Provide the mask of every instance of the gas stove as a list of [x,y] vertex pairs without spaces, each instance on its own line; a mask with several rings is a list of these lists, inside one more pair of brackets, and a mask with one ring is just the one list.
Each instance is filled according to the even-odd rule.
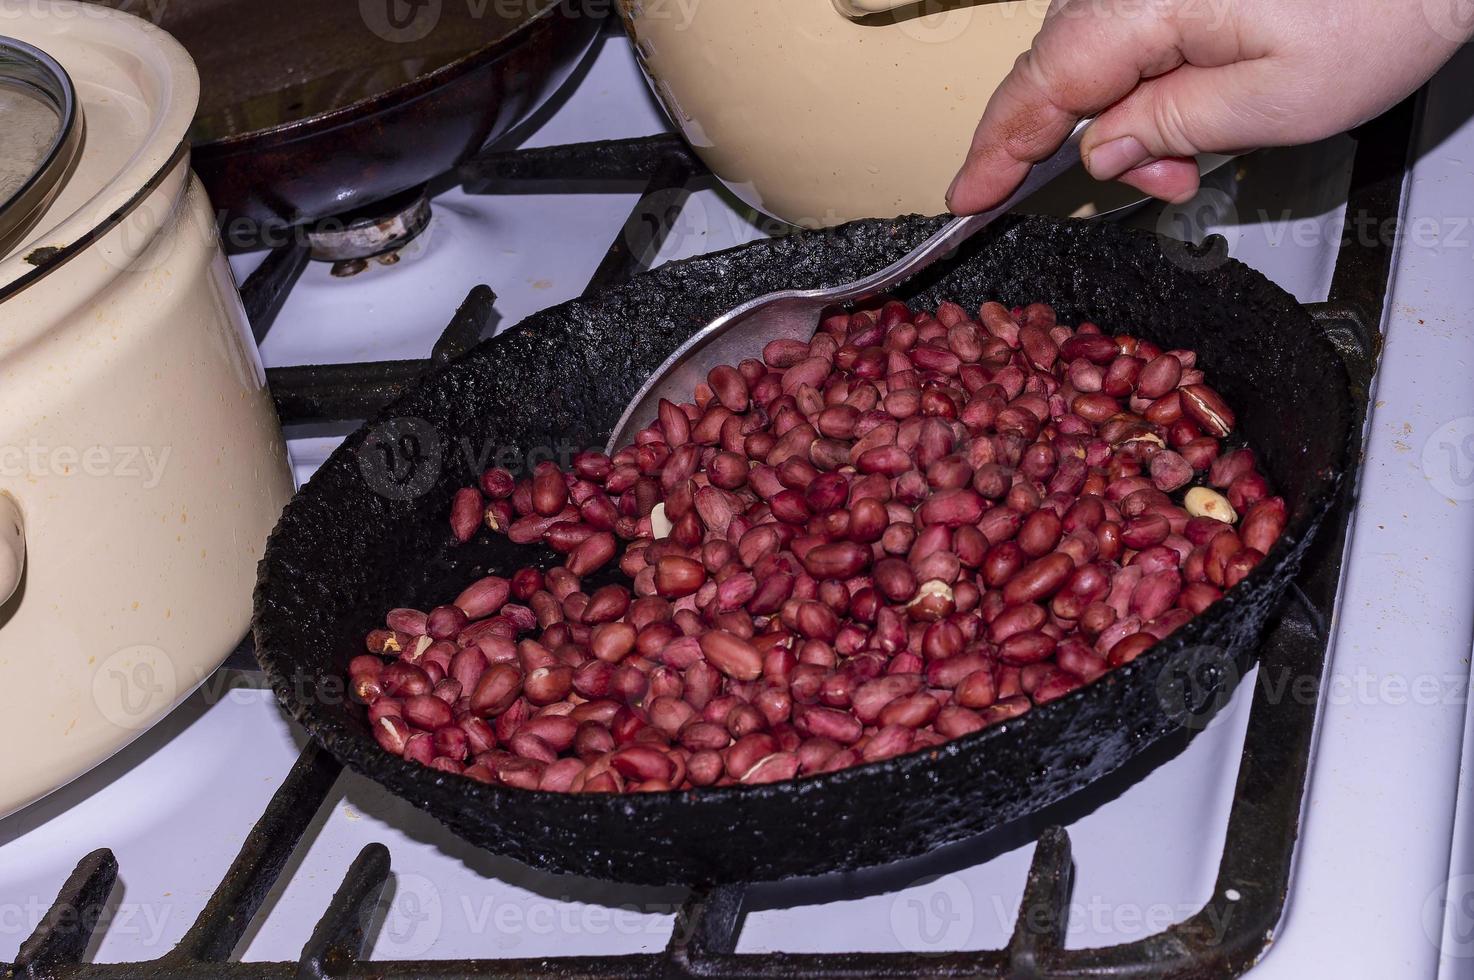
[[[1474,59],[1466,50],[1418,97],[1351,137],[1240,158],[1184,207],[1147,206],[1124,221],[1208,245],[1183,252],[1185,262],[1223,247],[1305,302],[1344,354],[1368,407],[1358,499],[1326,530],[1263,651],[1263,664],[1218,711],[1194,715],[1201,730],[1024,824],[902,864],[827,878],[690,893],[551,876],[468,846],[425,814],[320,754],[280,711],[244,648],[170,717],[104,766],[0,824],[0,960],[27,976],[950,976],[1474,976],[1474,788],[1462,782],[1474,609],[1474,391],[1466,380],[1474,343],[1459,314],[1474,305],[1468,194],[1474,127],[1463,119]],[[648,267],[783,231],[732,202],[667,127],[623,38],[608,37],[565,98],[458,173],[362,223],[365,235],[317,236],[233,259],[302,481],[358,422],[431,365],[535,311]]]

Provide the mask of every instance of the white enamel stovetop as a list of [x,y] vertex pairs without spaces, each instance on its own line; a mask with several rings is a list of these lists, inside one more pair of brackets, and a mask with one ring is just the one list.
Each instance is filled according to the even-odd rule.
[[[1474,63],[1468,51],[1434,83],[1422,127],[1422,154],[1407,188],[1405,238],[1387,308],[1387,341],[1368,435],[1366,460],[1289,911],[1255,977],[1474,977],[1474,788],[1460,784],[1474,615],[1474,340],[1466,311],[1474,309],[1474,126],[1464,122]],[[92,774],[0,824],[0,962],[10,961],[79,857],[100,845],[113,848],[122,868],[110,925],[95,952],[99,960],[142,960],[163,954],[188,928],[298,752],[303,738],[248,676],[220,673],[159,727]],[[565,955],[653,950],[665,945],[680,892],[625,888],[545,875],[465,846],[425,816],[359,777],[345,776],[242,952],[245,959],[294,959],[354,855],[371,840],[388,844],[397,874],[373,955],[389,958]],[[454,190],[436,199],[433,227],[399,262],[341,282],[314,264],[291,296],[262,349],[268,365],[423,356],[469,288],[482,281],[497,289],[502,326],[580,292],[636,200],[635,194],[473,197]],[[1151,934],[1199,909],[1212,890],[1248,707],[1248,686],[1184,753],[1070,824],[1077,870],[1068,945],[1101,946]],[[994,853],[959,850],[895,871],[759,891],[738,950],[929,950],[995,947],[1007,943],[1033,846],[1021,840]],[[1315,147],[1250,156],[1203,198],[1235,253],[1307,302],[1325,299],[1343,222],[1350,142],[1336,139]],[[527,146],[650,134],[665,129],[622,38],[608,40],[574,94],[525,142]],[[689,256],[760,237],[761,231],[713,191],[694,195],[660,258]],[[299,477],[305,479],[342,433],[292,440]],[[1139,220],[1177,230],[1177,216],[1149,209]],[[260,257],[241,257],[234,268],[242,279]]]

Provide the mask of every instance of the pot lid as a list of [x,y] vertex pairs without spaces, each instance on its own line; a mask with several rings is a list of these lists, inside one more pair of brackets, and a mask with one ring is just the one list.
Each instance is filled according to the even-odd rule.
[[[164,211],[142,205],[166,175],[187,174],[185,133],[198,103],[198,76],[185,50],[161,29],[132,15],[76,0],[0,0],[0,34],[20,41],[5,50],[29,55],[14,59],[0,77],[24,79],[24,86],[9,85],[8,91],[29,91],[28,113],[40,120],[41,141],[48,140],[46,116],[33,100],[56,104],[45,92],[46,78],[65,77],[73,87],[74,137],[79,145],[69,167],[56,167],[59,178],[19,239],[0,241],[0,303],[42,281],[88,247],[122,248],[112,263],[122,270],[138,250],[146,247]],[[13,157],[7,111],[0,107],[0,167]],[[34,159],[21,171],[26,182],[40,161]],[[66,112],[51,112],[51,125],[60,126]]]
[[7,254],[45,210],[71,168],[82,143],[83,115],[70,78],[60,64],[39,48],[13,38],[0,36],[0,128],[7,136],[0,144],[0,256]]

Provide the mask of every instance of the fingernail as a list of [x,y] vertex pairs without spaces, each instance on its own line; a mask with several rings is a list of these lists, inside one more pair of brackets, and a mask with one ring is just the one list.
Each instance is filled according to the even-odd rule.
[[1124,136],[1100,145],[1089,152],[1085,160],[1086,168],[1093,177],[1099,180],[1112,180],[1145,163],[1152,157],[1140,141],[1132,136]]

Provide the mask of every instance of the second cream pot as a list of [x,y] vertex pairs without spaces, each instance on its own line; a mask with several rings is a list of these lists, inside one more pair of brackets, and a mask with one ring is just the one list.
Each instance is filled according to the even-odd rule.
[[[988,98],[1038,32],[1048,8],[1047,0],[928,0],[864,17],[848,16],[834,0],[621,0],[620,10],[646,74],[673,121],[715,174],[746,203],[785,222],[821,228],[860,218],[945,211],[944,194],[963,159]],[[1079,168],[1027,203],[1026,211],[1083,216],[1111,211],[1142,199],[1123,185],[1095,183]],[[868,10],[894,4],[867,0]],[[1224,159],[1203,160],[1208,168]]]

